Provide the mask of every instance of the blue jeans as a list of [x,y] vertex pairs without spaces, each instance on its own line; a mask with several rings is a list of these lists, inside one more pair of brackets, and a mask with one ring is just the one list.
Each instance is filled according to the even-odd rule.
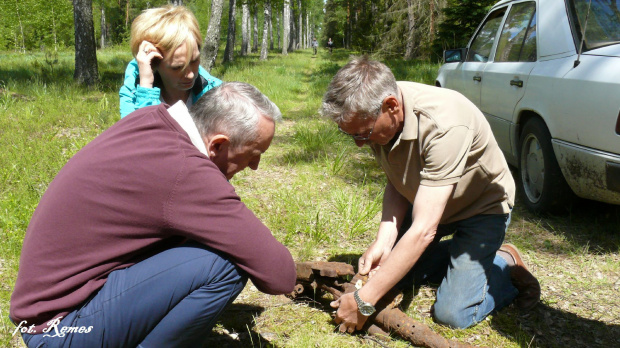
[[[506,230],[510,222],[510,214],[504,215],[479,215],[452,223],[439,226],[435,239],[429,246],[401,284],[405,286],[418,286],[426,283],[439,284],[436,301],[433,307],[433,314],[436,321],[454,328],[466,328],[481,321],[493,312],[511,303],[519,292],[512,284],[507,263],[502,257],[495,254],[503,242]],[[440,241],[440,239],[452,233],[452,239]],[[409,228],[404,222],[403,228]]]
[[[89,300],[76,310],[70,313],[59,322],[57,334],[53,329],[46,338],[44,334],[35,335],[23,334],[24,342],[30,347],[201,347],[218,318],[226,307],[235,299],[245,286],[247,278],[235,265],[214,251],[200,244],[192,242],[162,252],[130,267],[110,273],[104,286]],[[60,334],[61,327],[82,327],[89,332]]]

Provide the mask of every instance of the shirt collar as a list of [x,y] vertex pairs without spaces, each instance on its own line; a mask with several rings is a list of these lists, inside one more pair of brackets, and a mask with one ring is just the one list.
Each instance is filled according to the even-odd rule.
[[413,110],[413,104],[415,104],[411,96],[406,85],[401,83],[396,82],[402,94],[402,106],[404,113],[404,121],[403,130],[400,137],[401,140],[416,140],[418,137],[418,119],[415,114]]
[[206,147],[204,141],[200,135],[198,130],[193,119],[189,113],[187,107],[183,101],[179,101],[166,110],[172,117],[181,127],[188,135],[193,145],[197,147],[198,150],[206,156],[209,157],[207,153]]

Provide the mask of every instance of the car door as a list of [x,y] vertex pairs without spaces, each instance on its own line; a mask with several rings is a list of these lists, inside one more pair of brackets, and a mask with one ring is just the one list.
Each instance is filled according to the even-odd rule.
[[487,63],[482,74],[482,79],[480,101],[480,108],[487,118],[500,147],[507,155],[512,153],[512,145],[515,139],[510,139],[511,129],[515,127],[514,118],[515,107],[524,94],[529,75],[536,63],[537,56],[536,41],[536,23],[537,19],[536,2],[532,1],[525,1],[512,4],[501,31],[492,60]]
[[506,6],[492,12],[487,16],[470,43],[465,60],[460,66],[455,69],[453,78],[450,79],[459,83],[452,86],[444,86],[458,91],[464,95],[477,106],[480,107],[480,96],[483,72],[492,52],[502,20],[506,11]]

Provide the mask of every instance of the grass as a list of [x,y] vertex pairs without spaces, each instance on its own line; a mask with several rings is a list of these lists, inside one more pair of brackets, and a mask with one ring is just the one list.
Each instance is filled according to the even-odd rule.
[[[228,81],[239,80],[254,84],[277,104],[284,114],[271,147],[264,155],[259,170],[239,173],[232,181],[242,199],[290,250],[297,261],[336,260],[354,264],[374,237],[378,225],[385,178],[367,148],[359,149],[332,124],[318,117],[321,98],[330,79],[347,60],[350,52],[336,49],[332,55],[322,52],[314,59],[309,51],[295,51],[284,57],[275,53],[262,63],[255,54],[236,58],[232,64],[217,65],[212,74]],[[475,345],[494,347],[608,347],[620,345],[620,208],[591,202],[582,203],[565,216],[535,216],[519,207],[518,201],[506,239],[520,248],[543,288],[542,304],[529,313],[520,313],[510,306],[468,330],[453,330],[434,324],[428,311],[434,300],[435,288],[425,287],[406,292],[403,310],[410,316],[425,323],[444,337]],[[59,52],[57,59],[42,52],[23,54],[3,52],[0,64],[0,187],[0,346],[22,346],[20,339],[12,335],[14,328],[7,318],[10,296],[16,277],[22,240],[32,213],[50,181],[72,155],[118,119],[118,92],[126,63],[132,58],[126,50],[106,50],[98,53],[101,84],[93,89],[78,88],[72,83],[73,52]],[[292,301],[283,296],[266,296],[249,284],[212,331],[211,346],[296,347],[384,346],[405,348],[409,344],[395,337],[382,341],[363,333],[352,335],[337,333],[328,307],[322,298]],[[400,79],[432,84],[439,65],[391,60],[386,62]]]

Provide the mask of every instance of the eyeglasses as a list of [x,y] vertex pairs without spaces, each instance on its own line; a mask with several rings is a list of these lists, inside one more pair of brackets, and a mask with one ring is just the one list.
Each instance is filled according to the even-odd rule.
[[340,125],[339,127],[338,125],[338,130],[344,134],[352,137],[354,140],[359,141],[369,141],[372,134],[376,124],[379,117],[377,117],[374,122],[372,127],[368,135],[364,136],[357,134],[350,134],[341,129]]

